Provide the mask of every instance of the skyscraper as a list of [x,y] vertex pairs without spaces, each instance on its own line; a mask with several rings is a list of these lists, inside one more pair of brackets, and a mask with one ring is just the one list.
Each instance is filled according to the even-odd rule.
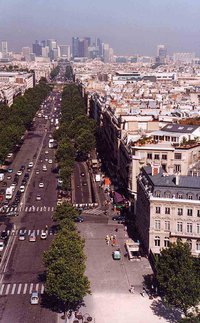
[[167,55],[167,49],[165,45],[158,45],[157,48],[157,57],[156,59],[158,63],[164,63]]
[[54,39],[48,39],[47,42],[47,46],[48,46],[50,50],[56,49],[57,47],[57,41]]
[[68,45],[59,45],[60,51],[60,57],[63,58],[67,58],[69,61],[70,57],[70,46]]
[[30,57],[31,51],[30,47],[22,47],[22,54],[24,58],[26,61],[30,61],[31,59],[31,55]]
[[1,43],[1,51],[3,56],[6,56],[8,52],[8,45],[7,41],[3,40]]
[[77,37],[73,37],[72,40],[72,56],[73,58],[78,57],[79,57],[79,38]]
[[37,39],[33,45],[32,43],[32,50],[36,57],[37,56],[42,56],[42,45],[41,44]]

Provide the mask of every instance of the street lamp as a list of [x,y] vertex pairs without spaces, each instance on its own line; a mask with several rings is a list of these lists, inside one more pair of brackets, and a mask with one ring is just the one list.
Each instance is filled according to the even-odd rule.
[[87,313],[83,314],[80,312],[79,313],[75,313],[75,316],[77,320],[74,320],[73,323],[79,323],[79,320],[82,320],[82,323],[85,323],[92,322],[93,318]]

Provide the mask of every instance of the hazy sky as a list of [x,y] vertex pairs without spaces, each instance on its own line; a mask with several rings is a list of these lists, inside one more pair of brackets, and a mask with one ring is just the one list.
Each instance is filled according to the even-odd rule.
[[194,51],[200,56],[200,0],[90,0],[0,0],[0,40],[7,39],[10,50],[20,50],[22,46],[31,45],[35,39],[40,39],[55,38],[61,43],[66,43],[71,44],[71,36],[90,36],[94,37],[99,36],[104,42],[108,42],[114,49],[115,53],[120,54],[132,54],[137,53],[147,55],[156,55],[156,44],[163,44],[167,45],[169,53],[176,51]]

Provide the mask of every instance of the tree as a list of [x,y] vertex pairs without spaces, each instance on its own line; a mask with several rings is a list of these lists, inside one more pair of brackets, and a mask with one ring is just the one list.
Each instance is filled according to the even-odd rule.
[[64,203],[61,205],[56,207],[56,210],[53,215],[53,220],[58,222],[67,218],[74,220],[78,215],[78,213],[72,205],[68,203]]
[[95,137],[91,132],[87,130],[81,129],[81,130],[78,134],[76,138],[76,143],[78,151],[84,153],[82,154],[87,154],[93,149],[94,149],[96,144]]
[[200,300],[200,279],[196,269],[197,268],[191,255],[190,248],[187,243],[184,244],[178,240],[177,244],[171,244],[169,248],[161,250],[161,254],[156,266],[156,276],[161,290],[164,294],[166,300],[168,304],[178,308],[182,310],[187,317],[187,310],[191,307],[197,305]]

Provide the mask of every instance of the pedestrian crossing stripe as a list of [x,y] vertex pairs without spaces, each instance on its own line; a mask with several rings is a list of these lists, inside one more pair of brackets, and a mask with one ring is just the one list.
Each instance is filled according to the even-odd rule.
[[82,214],[91,214],[98,215],[103,214],[104,211],[100,209],[90,209],[88,210],[84,210],[83,209]]
[[0,286],[0,296],[17,295],[23,295],[30,294],[33,292],[31,291],[36,291],[40,294],[44,294],[44,285],[41,283],[2,283]]
[[[40,236],[42,232],[47,231],[44,229],[21,229],[17,230],[7,230],[6,232],[7,234],[9,237],[10,235],[15,236],[15,235],[17,236],[21,234],[22,233],[28,236],[31,236],[29,235],[34,234],[36,236]],[[49,229],[51,230],[46,230],[48,231],[48,235],[55,235],[56,233],[56,231]],[[5,231],[0,231],[0,236],[2,232],[5,232]]]
[[6,214],[12,212],[23,212],[21,211],[30,212],[53,212],[55,208],[52,206],[27,206],[23,207],[19,206],[21,207],[9,207],[5,209],[4,207],[0,207],[0,213]]

